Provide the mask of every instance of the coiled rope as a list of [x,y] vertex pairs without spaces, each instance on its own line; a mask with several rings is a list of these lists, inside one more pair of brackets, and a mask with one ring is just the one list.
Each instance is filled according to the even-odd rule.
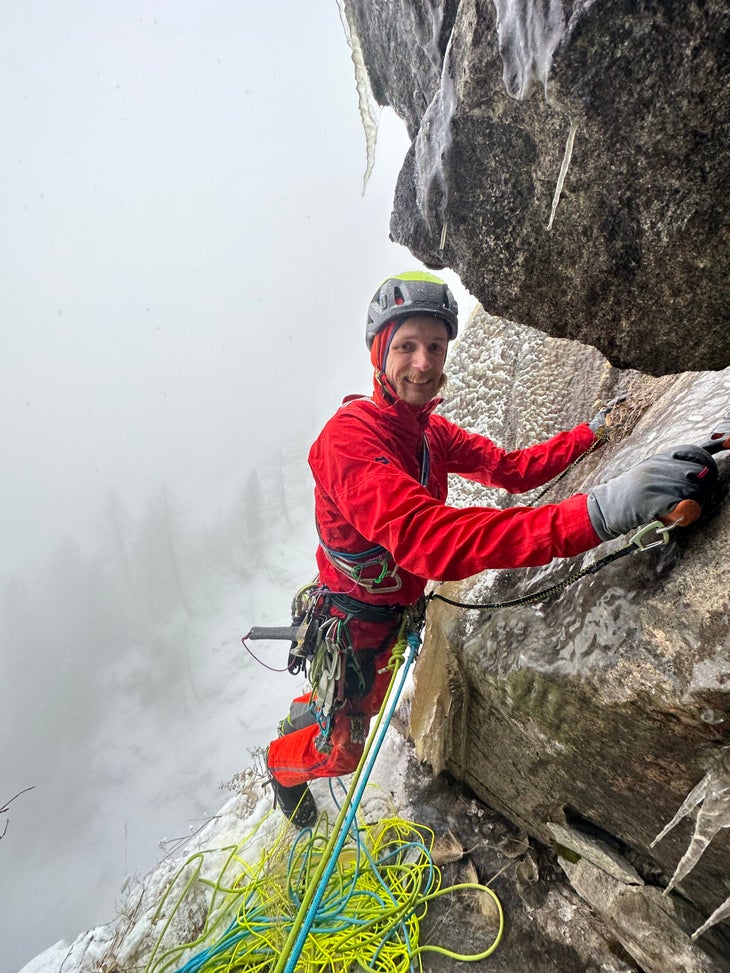
[[[485,959],[496,950],[503,932],[503,914],[497,895],[485,885],[468,882],[442,888],[440,872],[432,859],[433,831],[396,816],[371,824],[360,823],[336,863],[336,869],[318,913],[316,923],[296,960],[295,970],[305,973],[329,973],[333,970],[363,969],[386,973],[422,971],[422,954],[436,952],[462,962]],[[325,852],[327,834],[302,831],[290,845],[291,831],[283,825],[274,846],[263,853],[255,866],[246,863],[244,844],[233,849],[217,881],[207,883],[220,903],[211,906],[203,933],[197,940],[169,949],[147,965],[146,973],[162,973],[179,961],[184,951],[198,950],[177,973],[271,973],[278,961],[286,958],[286,940],[302,902],[302,892],[312,880]],[[420,941],[420,926],[431,902],[450,893],[465,891],[473,895],[488,894],[495,907],[498,928],[487,933],[491,940],[479,954],[465,954]],[[200,880],[201,856],[193,856],[181,867],[158,910],[160,914],[178,881],[182,888],[165,923],[165,931],[194,883]],[[227,883],[224,875],[234,861],[242,869],[233,882]],[[227,921],[224,933],[213,938]]]
[[[433,832],[396,817],[371,825],[355,823],[360,802],[419,643],[417,632],[407,632],[405,618],[391,660],[393,675],[378,718],[330,832],[304,829],[285,855],[287,827],[283,827],[273,848],[265,851],[254,869],[243,858],[243,845],[225,850],[230,854],[216,883],[200,879],[203,853],[190,857],[173,879],[156,913],[159,918],[176,885],[191,868],[144,973],[163,973],[181,958],[184,951],[200,949],[177,973],[314,973],[359,968],[377,973],[409,973],[422,970],[421,955],[433,951],[461,961],[476,961],[491,956],[501,940],[504,919],[500,903],[492,889],[474,882],[441,888],[439,870],[432,860]],[[419,926],[430,901],[459,889],[485,893],[492,899],[498,919],[496,935],[480,954],[463,955],[439,946],[419,943]],[[191,887],[200,880],[214,889],[202,935],[195,941],[167,950],[156,960],[163,938]],[[224,881],[226,871],[235,860],[242,868],[232,884]],[[222,936],[218,932],[226,921],[227,925]],[[219,938],[207,946],[215,933]],[[326,828],[326,817],[318,825]]]

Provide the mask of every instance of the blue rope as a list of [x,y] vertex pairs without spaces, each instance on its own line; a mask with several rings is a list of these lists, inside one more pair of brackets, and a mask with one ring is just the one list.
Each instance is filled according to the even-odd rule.
[[387,708],[379,723],[366,761],[359,776],[355,790],[335,843],[327,866],[304,919],[300,931],[282,973],[294,973],[296,965],[313,924],[328,884],[335,869],[337,860],[355,819],[363,793],[384,740],[385,736],[405,683],[409,668],[418,650],[420,643],[419,634],[410,631],[406,636],[407,640],[408,653],[397,677],[397,681],[391,694]]

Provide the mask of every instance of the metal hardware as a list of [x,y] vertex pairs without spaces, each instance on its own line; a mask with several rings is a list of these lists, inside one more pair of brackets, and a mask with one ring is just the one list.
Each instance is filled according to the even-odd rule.
[[[663,524],[660,520],[655,520],[641,527],[630,539],[630,544],[634,544],[639,550],[644,551],[669,543],[669,532],[676,528],[682,522],[679,520],[675,521],[668,525]],[[644,543],[644,538],[653,532],[658,535],[658,539],[653,540],[649,543]]]

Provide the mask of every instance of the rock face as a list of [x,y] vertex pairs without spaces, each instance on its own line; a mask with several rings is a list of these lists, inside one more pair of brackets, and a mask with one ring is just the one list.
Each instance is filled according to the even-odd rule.
[[[641,892],[603,867],[595,902],[610,884],[617,937],[644,970],[719,969],[689,937],[730,895],[730,756],[730,502],[687,531],[676,530],[667,545],[631,554],[578,581],[552,601],[506,609],[467,611],[434,601],[430,606],[426,644],[417,665],[411,727],[421,759],[465,782],[484,801],[549,846],[560,846],[555,827],[568,826],[600,839],[635,867],[648,887]],[[592,415],[593,401],[627,390],[630,398],[615,410],[612,438],[550,489],[543,503],[581,492],[661,448],[705,440],[715,420],[730,411],[730,370],[654,378],[611,368],[596,351],[573,342],[560,341],[481,313],[472,319],[450,358],[447,412],[510,449],[536,441]],[[622,538],[572,561],[532,570],[491,572],[459,584],[439,586],[435,591],[461,601],[494,603],[538,591],[626,543]],[[661,905],[678,899],[661,895],[682,857],[690,851],[678,889],[699,910],[684,929],[677,929],[675,949],[649,964],[644,951],[652,921],[657,940],[669,947]],[[505,495],[456,480],[450,502],[505,506]],[[593,865],[565,869],[579,892],[587,887]],[[698,787],[681,822],[651,846],[694,788]],[[730,478],[730,453],[717,456],[724,490]],[[730,958],[730,939],[717,948]],[[631,915],[639,924],[627,932]]]
[[346,0],[347,15],[360,39],[375,99],[404,118],[412,141],[397,186],[390,234],[432,268],[451,266],[487,311],[559,336],[576,339],[598,348],[614,365],[656,375],[692,370],[724,369],[730,362],[728,315],[730,273],[726,202],[728,195],[730,8],[723,0],[577,2],[515,5],[505,0]]
[[[663,447],[705,439],[715,421],[730,411],[727,199],[730,8],[720,0],[515,3],[509,0],[344,0],[348,21],[359,39],[374,96],[404,118],[412,141],[396,189],[390,234],[430,267],[452,267],[489,313],[476,314],[451,358],[450,417],[508,447],[532,443],[591,415],[594,401],[628,389],[631,397],[616,415],[612,441],[551,488],[545,503],[585,489]],[[425,648],[418,663],[411,726],[421,758],[458,779],[529,834],[559,850],[558,835],[572,831],[604,845],[600,864],[578,852],[562,860],[565,875],[643,971],[727,969],[730,942],[716,923],[730,913],[730,639],[727,550],[730,504],[659,547],[630,555],[573,584],[554,600],[502,610],[471,612],[432,602]],[[585,557],[533,571],[495,572],[438,591],[464,601],[497,602],[537,591],[621,545],[619,540]],[[459,504],[504,505],[505,497],[462,483],[451,496]],[[730,458],[720,461],[725,488],[730,477]],[[605,865],[620,860],[618,875]]]

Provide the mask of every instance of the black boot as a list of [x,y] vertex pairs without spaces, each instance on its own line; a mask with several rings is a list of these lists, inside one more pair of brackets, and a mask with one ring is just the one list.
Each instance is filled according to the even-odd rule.
[[297,827],[302,828],[312,827],[317,818],[317,808],[308,786],[306,783],[289,787],[282,786],[277,780],[272,778],[274,793],[274,807],[278,806],[286,817]]

